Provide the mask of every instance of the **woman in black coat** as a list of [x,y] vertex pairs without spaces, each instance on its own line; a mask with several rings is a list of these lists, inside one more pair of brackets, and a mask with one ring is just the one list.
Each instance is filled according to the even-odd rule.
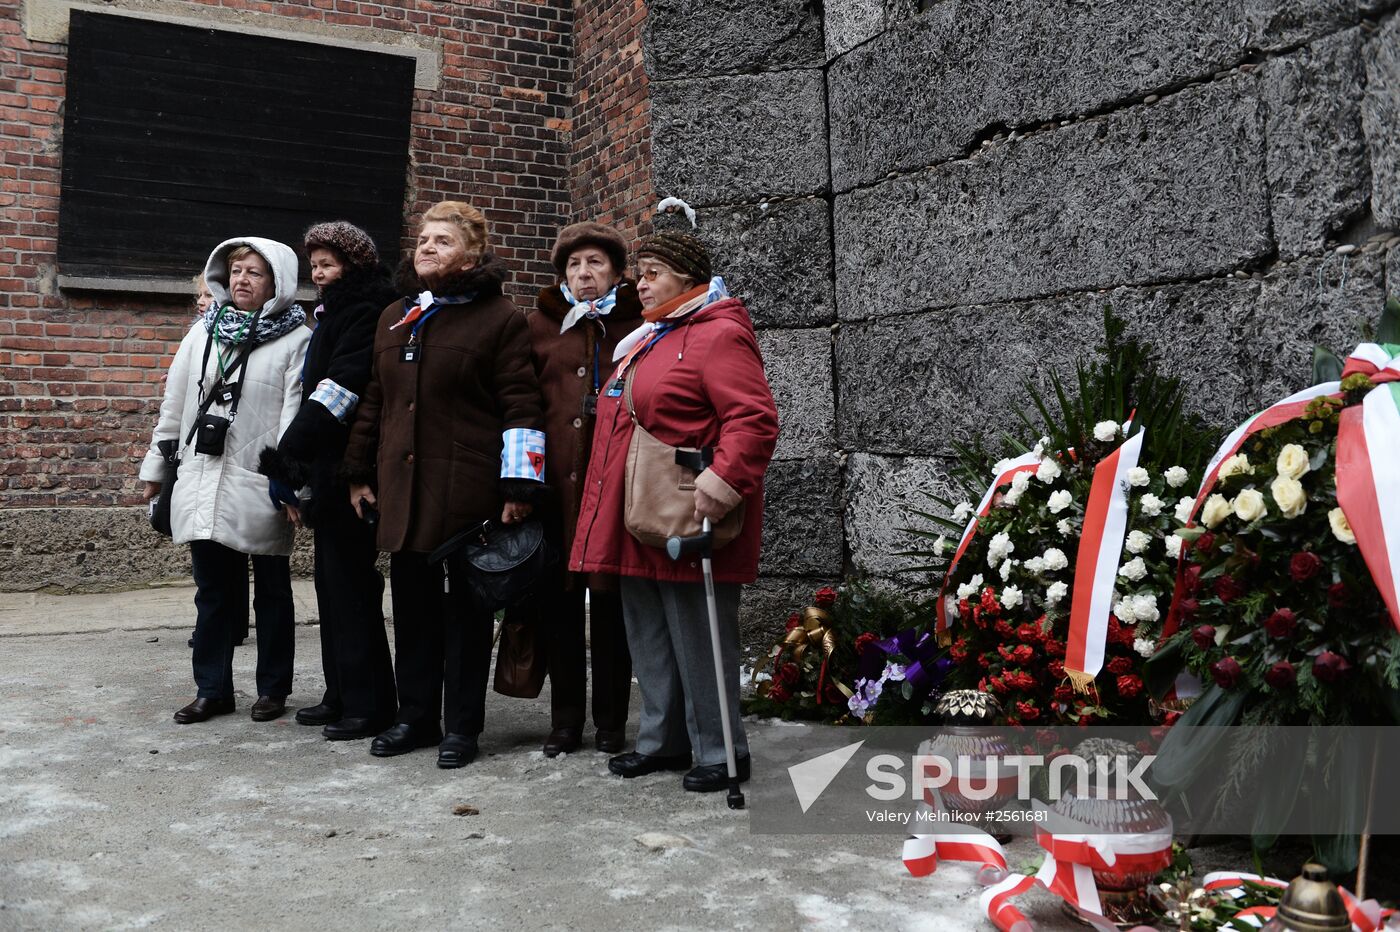
[[[370,379],[376,325],[383,308],[398,297],[371,239],[363,230],[342,221],[311,226],[304,243],[321,301],[315,312],[316,327],[306,353],[300,411],[275,448],[263,450],[259,470],[269,476],[272,501],[286,508],[289,520],[313,528],[315,548],[314,566],[326,691],[320,704],[297,711],[296,720],[303,725],[321,725],[326,739],[343,740],[371,737],[393,722],[397,709],[394,679],[382,611],[383,579],[376,567],[375,529],[359,519],[348,502],[347,483],[338,476],[356,406]],[[309,499],[299,498],[297,490],[309,490]]]

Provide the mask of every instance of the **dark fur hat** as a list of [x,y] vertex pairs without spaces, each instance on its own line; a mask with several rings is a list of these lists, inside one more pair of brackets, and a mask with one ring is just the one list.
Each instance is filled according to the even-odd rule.
[[626,270],[628,249],[625,239],[612,227],[594,222],[582,222],[569,225],[561,229],[551,252],[551,261],[560,275],[564,275],[569,256],[582,246],[595,246],[603,250],[612,261],[616,272],[620,274]]
[[335,221],[317,224],[307,229],[304,238],[304,246],[307,256],[316,248],[329,248],[342,255],[349,265],[359,268],[372,268],[380,261],[377,249],[371,237],[363,230],[345,221]]

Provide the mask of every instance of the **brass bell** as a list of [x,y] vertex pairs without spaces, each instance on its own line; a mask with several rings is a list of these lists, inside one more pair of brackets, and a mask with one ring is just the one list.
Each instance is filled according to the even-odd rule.
[[1345,932],[1353,927],[1345,905],[1335,885],[1329,881],[1326,869],[1317,863],[1307,863],[1302,869],[1302,873],[1290,883],[1282,896],[1279,908],[1274,918],[1265,928],[1277,932]]

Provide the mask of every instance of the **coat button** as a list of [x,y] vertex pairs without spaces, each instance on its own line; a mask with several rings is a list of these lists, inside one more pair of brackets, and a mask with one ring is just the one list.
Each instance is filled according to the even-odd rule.
[[583,422],[581,418],[575,418],[572,423],[574,428],[581,428]]
[[405,457],[405,462],[411,465],[414,461],[414,457],[412,453],[408,453]]
[[582,377],[586,377],[587,371],[586,367],[580,366],[577,371],[577,375],[582,378]]
[[572,483],[577,481],[577,473],[572,471],[569,475],[569,479]]
[[415,402],[409,401],[407,406],[409,411],[411,412],[415,410]]

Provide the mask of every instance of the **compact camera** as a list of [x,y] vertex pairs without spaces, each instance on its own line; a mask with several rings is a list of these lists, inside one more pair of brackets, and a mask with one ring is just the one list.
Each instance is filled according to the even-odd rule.
[[199,418],[197,424],[195,453],[216,456],[223,456],[227,433],[231,423],[229,419],[216,415],[206,413]]

